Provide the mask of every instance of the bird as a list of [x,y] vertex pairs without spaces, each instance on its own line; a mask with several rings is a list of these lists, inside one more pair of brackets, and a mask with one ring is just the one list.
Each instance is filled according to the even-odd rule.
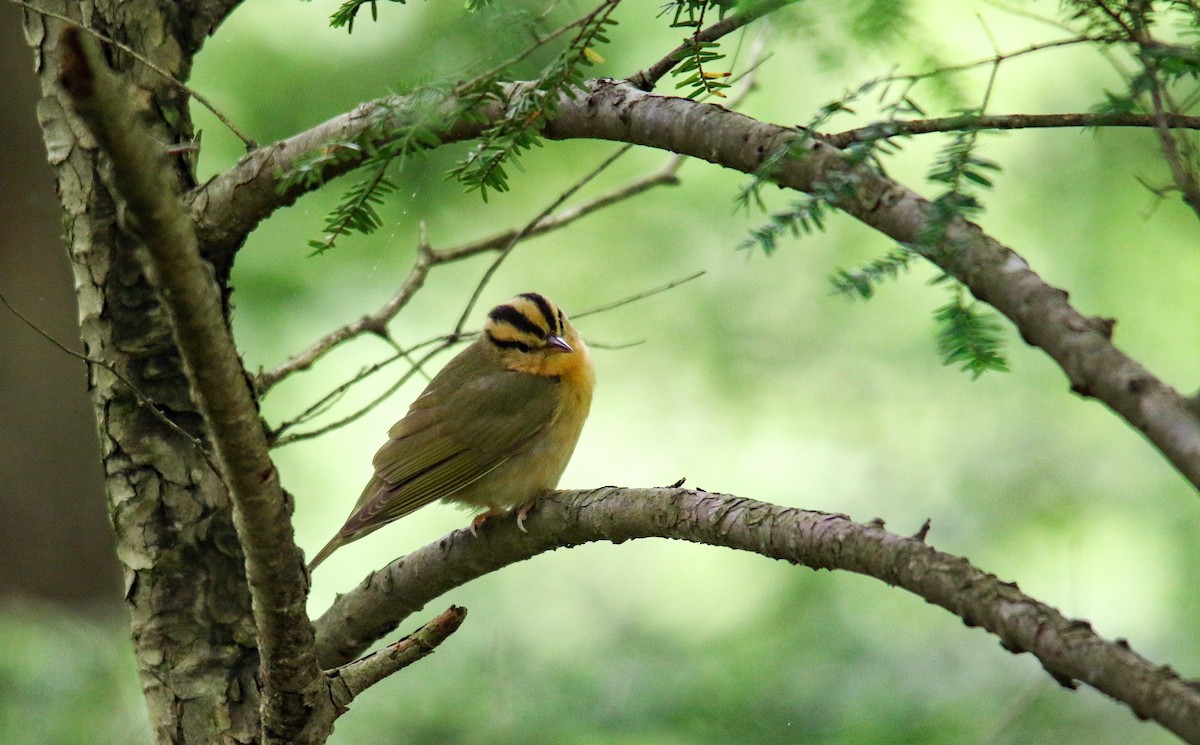
[[344,525],[308,564],[309,573],[338,548],[439,499],[487,511],[473,518],[471,533],[489,518],[517,508],[518,527],[524,531],[524,519],[532,501],[556,487],[573,453],[591,406],[595,376],[587,345],[557,305],[541,294],[529,291],[491,309],[480,336],[443,367],[411,405],[406,415],[389,430],[389,439],[373,457],[374,472]]

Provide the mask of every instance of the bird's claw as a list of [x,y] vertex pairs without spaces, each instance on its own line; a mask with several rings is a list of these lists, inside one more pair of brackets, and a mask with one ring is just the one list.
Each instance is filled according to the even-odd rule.
[[471,523],[470,530],[472,537],[477,537],[477,531],[486,521],[496,514],[490,510],[474,517]]
[[519,530],[523,533],[528,533],[524,525],[524,521],[532,507],[532,503],[528,503],[518,508],[516,515],[516,520]]
[[[478,537],[478,529],[490,519],[506,513],[502,510],[490,509],[474,517],[469,528],[470,532],[473,537]],[[516,520],[519,530],[524,533],[528,532],[524,525],[524,521],[533,505],[527,503],[516,510]]]

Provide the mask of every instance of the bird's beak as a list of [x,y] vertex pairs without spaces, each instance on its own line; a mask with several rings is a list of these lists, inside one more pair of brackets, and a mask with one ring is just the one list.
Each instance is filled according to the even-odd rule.
[[547,348],[549,352],[566,353],[573,352],[572,348],[560,335],[552,334],[547,337]]

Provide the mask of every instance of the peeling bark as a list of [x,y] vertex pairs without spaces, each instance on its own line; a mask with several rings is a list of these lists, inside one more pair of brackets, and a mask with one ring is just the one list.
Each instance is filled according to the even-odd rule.
[[[254,742],[259,735],[257,670],[259,662],[241,551],[234,531],[228,497],[220,481],[193,443],[154,417],[127,386],[102,367],[92,365],[88,384],[98,424],[110,517],[116,533],[135,652],[154,731],[159,742]],[[93,139],[67,106],[58,87],[57,45],[62,23],[26,11],[25,27],[41,86],[38,114],[64,212],[64,241],[71,259],[83,342],[87,355],[111,364],[184,430],[204,441],[203,422],[192,400],[166,316],[137,258],[138,244],[123,224],[124,216],[107,183],[110,164],[101,156]],[[174,3],[105,1],[101,2],[51,2],[45,9],[75,18],[143,52],[184,80],[192,61],[182,53],[173,28],[179,13]],[[142,119],[163,142],[188,142],[192,133],[186,101],[178,89],[119,52],[109,52],[109,60],[131,85],[130,96],[143,112]],[[181,190],[195,185],[189,164],[182,157],[175,164]]]

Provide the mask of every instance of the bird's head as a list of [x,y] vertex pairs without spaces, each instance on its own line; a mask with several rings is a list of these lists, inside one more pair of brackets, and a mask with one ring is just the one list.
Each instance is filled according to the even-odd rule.
[[484,343],[504,369],[534,374],[560,377],[569,375],[581,366],[590,366],[586,345],[565,315],[552,301],[538,293],[524,293],[490,310],[483,332]]

